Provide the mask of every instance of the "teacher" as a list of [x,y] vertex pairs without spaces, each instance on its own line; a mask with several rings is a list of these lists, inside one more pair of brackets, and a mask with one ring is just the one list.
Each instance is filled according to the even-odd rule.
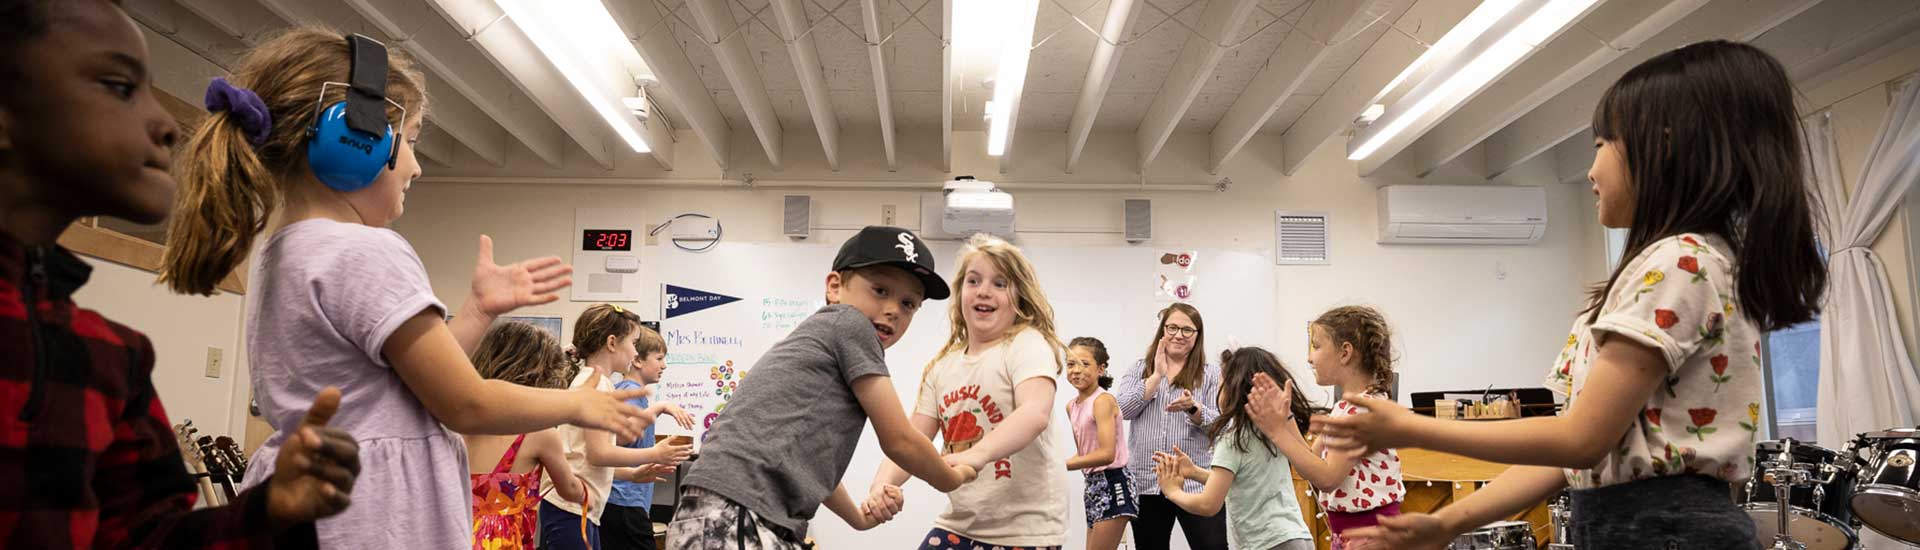
[[[1175,446],[1189,455],[1199,468],[1210,468],[1212,456],[1205,428],[1219,417],[1217,398],[1221,383],[1220,366],[1208,361],[1204,348],[1204,324],[1196,307],[1178,302],[1159,312],[1159,325],[1144,358],[1121,374],[1113,390],[1123,417],[1130,422],[1128,448],[1131,457],[1152,457],[1154,452],[1171,452]],[[1190,547],[1196,550],[1227,550],[1226,515],[1198,516],[1185,512],[1161,495],[1150,460],[1133,460],[1126,467],[1139,501],[1139,514],[1132,522],[1136,547],[1140,550],[1167,550],[1174,522],[1178,521]],[[1184,489],[1194,493],[1202,492],[1201,484],[1188,479]]]

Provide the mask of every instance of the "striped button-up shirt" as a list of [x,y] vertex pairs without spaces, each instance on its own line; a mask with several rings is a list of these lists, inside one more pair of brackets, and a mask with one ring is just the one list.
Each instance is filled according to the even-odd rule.
[[[1115,396],[1123,418],[1129,421],[1129,453],[1132,458],[1126,468],[1133,479],[1136,494],[1157,495],[1161,493],[1153,469],[1152,452],[1170,452],[1176,444],[1202,469],[1210,468],[1212,457],[1205,427],[1218,418],[1218,394],[1221,384],[1220,366],[1211,362],[1204,364],[1202,385],[1193,392],[1192,401],[1200,409],[1198,421],[1186,412],[1166,412],[1165,406],[1181,396],[1183,391],[1164,378],[1151,393],[1146,392],[1144,370],[1146,361],[1140,360],[1116,379],[1112,392]],[[1185,491],[1199,493],[1203,487],[1200,483],[1189,480],[1184,483]]]

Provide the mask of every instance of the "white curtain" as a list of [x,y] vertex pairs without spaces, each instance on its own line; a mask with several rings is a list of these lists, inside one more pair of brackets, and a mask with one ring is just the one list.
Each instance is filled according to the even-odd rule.
[[[1815,184],[1822,199],[1826,223],[1819,228],[1819,236],[1829,252],[1829,280],[1821,321],[1821,357],[1817,403],[1818,444],[1840,450],[1856,433],[1920,425],[1920,376],[1902,343],[1885,265],[1870,249],[1907,193],[1920,177],[1920,78],[1910,78],[1892,86],[1891,105],[1850,198],[1843,188],[1827,116],[1817,117],[1808,130]],[[1872,549],[1908,547],[1874,533],[1862,532],[1862,543]]]

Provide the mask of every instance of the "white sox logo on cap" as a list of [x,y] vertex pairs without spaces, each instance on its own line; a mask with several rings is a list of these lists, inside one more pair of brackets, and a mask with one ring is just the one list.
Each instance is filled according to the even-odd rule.
[[909,262],[916,262],[918,255],[915,249],[912,233],[902,232],[897,235],[899,243],[895,247],[900,249],[904,252],[905,260]]

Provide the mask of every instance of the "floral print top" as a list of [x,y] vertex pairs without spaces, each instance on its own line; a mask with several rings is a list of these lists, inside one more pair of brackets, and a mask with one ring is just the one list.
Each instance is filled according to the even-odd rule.
[[1738,483],[1751,476],[1764,374],[1759,349],[1761,331],[1739,308],[1728,245],[1717,237],[1687,233],[1651,243],[1622,269],[1603,305],[1597,322],[1588,325],[1589,314],[1580,314],[1544,385],[1568,397],[1568,408],[1579,399],[1603,338],[1622,337],[1660,351],[1666,361],[1666,381],[1660,385],[1614,450],[1592,469],[1565,470],[1571,488],[1589,489],[1663,476],[1700,474]]

